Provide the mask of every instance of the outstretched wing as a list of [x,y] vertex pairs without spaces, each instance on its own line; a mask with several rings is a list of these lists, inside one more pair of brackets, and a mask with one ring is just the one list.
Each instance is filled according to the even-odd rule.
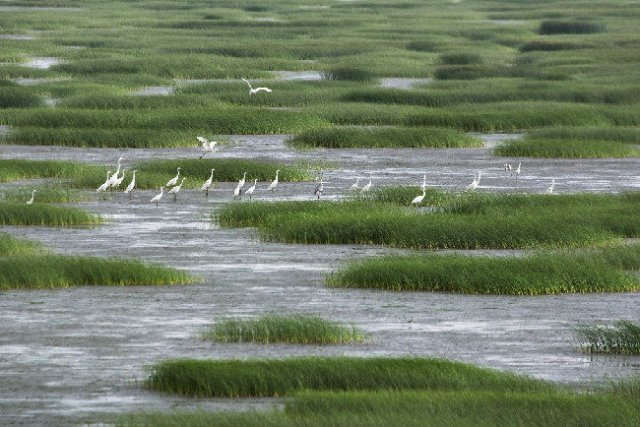
[[266,87],[259,87],[255,89],[254,88],[254,92],[264,91],[267,92],[272,92],[272,90],[270,88]]
[[251,85],[246,79],[242,78],[240,79],[242,80],[248,85],[250,89],[253,89]]

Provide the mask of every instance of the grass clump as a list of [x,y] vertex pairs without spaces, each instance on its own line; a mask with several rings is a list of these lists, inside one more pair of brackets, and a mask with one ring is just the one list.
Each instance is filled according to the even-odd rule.
[[329,391],[370,390],[411,390],[420,389],[443,390],[476,390],[513,391],[544,390],[552,387],[541,381],[506,373],[502,373],[455,362],[435,359],[407,358],[340,358],[306,357],[281,360],[272,359],[234,360],[204,360],[182,359],[164,361],[154,365],[146,382],[148,389],[195,397],[252,397],[285,396],[303,390]]
[[565,139],[556,138],[534,133],[517,140],[509,140],[497,147],[494,151],[497,156],[506,156],[548,158],[612,158],[635,157],[640,155],[640,149],[630,144],[623,142],[613,141],[609,139],[586,139],[575,137],[569,137]]
[[317,129],[304,132],[293,137],[288,142],[294,146],[336,148],[414,148],[425,147],[442,148],[479,147],[483,145],[479,139],[469,136],[463,132],[444,128],[411,128],[393,127],[371,128],[338,127],[323,129]]
[[191,283],[195,280],[183,272],[165,267],[144,264],[138,261],[83,257],[77,257],[54,255],[30,255],[0,258],[0,290],[25,289],[55,289],[76,286],[102,285],[119,286],[148,285],[169,285]]
[[[13,181],[13,180],[47,178],[64,179],[69,180],[87,176],[104,176],[103,168],[96,166],[77,162],[56,160],[35,160],[13,159],[0,159],[0,182]],[[100,181],[97,178],[95,182]]]
[[[327,278],[327,285],[334,287],[365,288],[400,291],[425,291],[479,294],[532,295],[570,293],[635,291],[640,289],[640,279],[617,268],[596,254],[585,254],[570,252],[538,253],[519,258],[509,257],[481,257],[458,255],[431,255],[397,256],[357,261],[351,263],[341,271]],[[632,252],[638,255],[638,248],[632,248]]]
[[341,344],[353,342],[362,342],[365,336],[354,327],[349,328],[333,321],[326,320],[318,316],[305,316],[301,315],[289,316],[267,315],[254,319],[227,319],[217,323],[202,336],[207,339],[222,342],[249,342],[265,344],[272,343],[311,344]]
[[100,217],[77,208],[56,206],[40,203],[35,203],[31,205],[4,202],[0,202],[0,225],[28,226],[83,226],[100,224],[102,221]]
[[640,325],[631,321],[625,320],[616,321],[613,326],[602,326],[598,325],[594,326],[582,326],[577,329],[577,334],[583,350],[589,353],[622,354],[640,355]]
[[0,233],[0,257],[27,255],[38,253],[42,251],[41,245],[35,242],[23,239],[18,239],[4,233]]
[[29,187],[13,188],[5,190],[0,194],[0,201],[12,203],[23,203],[30,199],[31,195],[31,190],[36,189],[35,201],[38,203],[69,203],[86,201],[91,199],[90,195],[85,192],[82,192],[75,189],[61,188],[51,185],[40,185],[33,187]]

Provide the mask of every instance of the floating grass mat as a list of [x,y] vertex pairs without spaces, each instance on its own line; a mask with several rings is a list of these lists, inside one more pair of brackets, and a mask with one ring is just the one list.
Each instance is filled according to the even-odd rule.
[[222,342],[251,342],[264,344],[273,343],[308,344],[342,344],[354,342],[360,342],[364,340],[364,334],[353,327],[347,327],[337,322],[324,319],[318,316],[295,315],[291,316],[268,315],[253,319],[226,319],[218,322],[202,335],[206,339]]
[[593,246],[621,238],[640,236],[640,220],[637,215],[638,193],[618,195],[592,195],[588,194],[555,196],[539,195],[461,194],[454,197],[444,196],[438,199],[438,193],[434,193],[433,198],[442,204],[427,212],[375,201],[375,199],[339,202],[287,202],[240,204],[228,204],[215,216],[222,226],[257,227],[263,240],[293,243],[326,244],[376,244],[412,248],[507,249],[512,248]]
[[442,128],[408,128],[392,127],[370,128],[337,127],[335,128],[311,130],[294,136],[288,142],[295,146],[301,147],[350,148],[417,148],[424,147],[441,148],[482,147],[482,141],[459,131]]
[[351,426],[356,427],[379,426],[522,426],[561,425],[565,426],[606,425],[632,426],[637,424],[640,411],[633,401],[609,392],[579,394],[558,390],[526,392],[476,391],[399,391],[300,392],[286,400],[284,410],[244,412],[224,412],[184,411],[165,413],[144,413],[127,415],[120,418],[117,424],[123,426],[205,426],[209,425],[234,427],[239,426]]
[[589,353],[640,355],[640,324],[625,320],[616,321],[613,326],[604,326],[598,325],[594,326],[586,325],[577,328],[577,335],[583,350]]
[[[382,289],[396,291],[424,291],[481,294],[530,295],[599,292],[623,292],[640,290],[640,280],[637,275],[626,272],[612,265],[597,252],[591,253],[565,252],[547,252],[518,257],[482,257],[459,255],[443,255],[433,254],[376,258],[351,262],[337,273],[327,277],[326,284],[331,287]],[[625,247],[630,257],[640,258],[640,247]]]
[[74,286],[126,286],[149,285],[172,285],[192,283],[196,280],[183,272],[165,267],[153,265],[147,265],[137,261],[98,258],[51,255],[36,255],[32,256],[19,256],[0,258],[0,290],[21,289],[49,289],[66,288]]
[[274,359],[234,360],[204,360],[182,359],[164,361],[154,365],[146,383],[148,389],[195,397],[252,397],[285,396],[301,390],[333,390],[337,391],[358,390],[406,390],[419,389],[442,390],[468,390],[523,391],[546,390],[552,387],[547,383],[522,376],[485,369],[446,360],[413,358],[337,358],[308,357],[279,360]]
[[0,202],[0,225],[30,226],[84,226],[101,224],[102,220],[99,216],[94,215],[78,208],[68,207],[64,207],[40,203],[34,203],[30,205],[23,203],[19,204],[15,203]]
[[4,233],[0,233],[0,257],[24,255],[29,255],[42,252],[42,246],[38,243],[23,239],[18,239]]

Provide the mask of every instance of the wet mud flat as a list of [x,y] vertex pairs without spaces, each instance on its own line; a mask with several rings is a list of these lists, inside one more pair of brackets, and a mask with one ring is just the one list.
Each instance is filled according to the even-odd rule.
[[[563,383],[589,385],[640,374],[640,357],[587,356],[578,350],[573,331],[580,323],[611,323],[622,318],[640,322],[640,293],[524,297],[382,292],[369,290],[331,289],[324,286],[324,278],[347,260],[402,251],[376,246],[292,245],[260,242],[254,229],[219,229],[210,216],[232,199],[233,183],[220,183],[207,199],[198,190],[182,190],[175,204],[167,194],[158,206],[148,203],[156,191],[135,192],[132,200],[121,194],[77,205],[106,218],[106,224],[93,228],[2,227],[2,231],[42,242],[55,253],[131,258],[180,268],[203,279],[200,284],[163,287],[87,287],[50,291],[13,291],[0,293],[0,414],[7,425],[67,425],[79,422],[99,422],[117,413],[182,408],[232,409],[271,408],[278,400],[186,399],[145,391],[141,386],[150,364],[173,357],[216,358],[279,357],[317,355],[441,357],[524,374]],[[420,185],[424,172],[428,183],[452,189],[465,184],[479,167],[488,174],[483,191],[513,189],[513,180],[501,170],[502,159],[492,157],[487,149],[457,150],[330,150],[290,151],[282,142],[282,138],[239,137],[215,154],[224,157],[256,157],[288,162],[319,159],[336,165],[325,173],[327,198],[341,198],[356,175],[366,177],[371,170],[376,185]],[[200,333],[218,318],[229,316],[254,316],[268,313],[291,314],[317,314],[362,328],[371,338],[364,344],[328,346],[221,344],[201,340]],[[616,192],[638,188],[637,159],[586,161],[532,160],[522,161],[532,173],[522,174],[517,189],[534,192],[554,176],[568,185],[562,191]],[[111,164],[124,150],[73,149],[56,147],[0,147],[1,158],[58,158]],[[258,184],[255,200],[311,200],[314,183],[281,183],[275,195],[264,191],[268,183]],[[159,157],[176,158],[199,155],[197,148],[129,151],[127,161]]]

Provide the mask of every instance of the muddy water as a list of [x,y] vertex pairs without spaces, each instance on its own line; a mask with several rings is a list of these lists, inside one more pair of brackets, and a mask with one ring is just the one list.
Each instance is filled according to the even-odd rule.
[[[640,374],[640,357],[589,357],[577,351],[573,330],[579,323],[610,322],[620,319],[640,320],[640,294],[608,294],[531,297],[470,296],[327,289],[322,278],[339,268],[346,260],[394,252],[384,247],[293,245],[260,242],[252,229],[219,229],[209,217],[231,199],[233,183],[220,183],[207,199],[195,189],[181,192],[175,204],[166,195],[158,207],[148,203],[155,191],[137,192],[131,201],[122,195],[79,205],[108,219],[105,225],[90,229],[66,229],[3,227],[3,232],[38,240],[57,253],[134,258],[178,267],[202,278],[198,285],[148,288],[87,287],[53,291],[1,292],[0,299],[0,410],[5,424],[64,424],[101,421],[116,413],[141,410],[201,407],[215,409],[270,408],[274,400],[188,400],[144,391],[140,386],[148,367],[157,361],[175,357],[217,358],[286,357],[303,355],[410,356],[443,357],[566,383],[590,384]],[[356,176],[373,176],[374,185],[420,185],[424,173],[429,185],[454,189],[465,186],[479,168],[484,173],[479,191],[540,191],[555,176],[557,192],[616,192],[639,187],[638,160],[524,160],[518,183],[501,169],[503,162],[519,160],[491,157],[490,149],[450,150],[328,150],[291,151],[283,144],[284,136],[256,137],[234,136],[219,151],[216,156],[270,158],[292,163],[298,160],[322,160],[334,165],[325,173],[327,198],[341,198]],[[216,344],[199,340],[199,334],[217,318],[228,316],[252,316],[267,313],[295,313],[318,314],[360,327],[371,336],[365,345],[315,346]],[[109,166],[122,154],[127,162],[159,157],[178,158],[199,156],[197,147],[189,149],[127,150],[0,146],[0,158],[55,158],[88,161]],[[275,195],[265,193],[266,183],[259,183],[255,199],[311,199],[314,183],[280,184]]]

